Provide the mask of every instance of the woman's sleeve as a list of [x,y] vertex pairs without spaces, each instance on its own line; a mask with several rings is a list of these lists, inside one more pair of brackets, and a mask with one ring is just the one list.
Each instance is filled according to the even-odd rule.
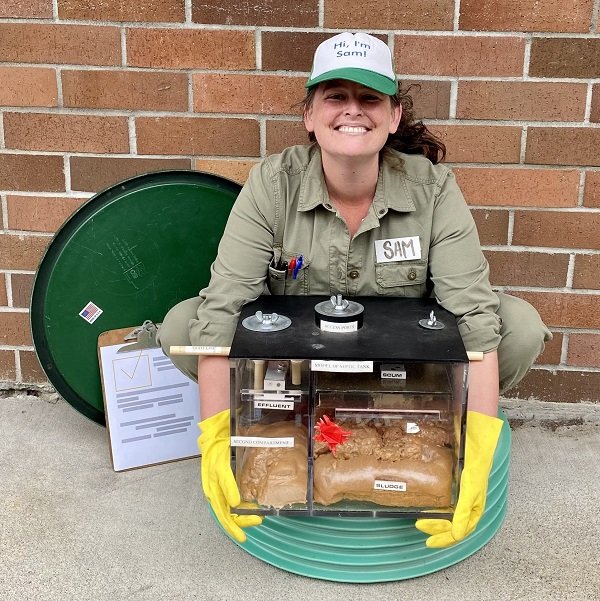
[[274,188],[275,183],[267,160],[253,168],[247,181],[234,204],[218,247],[218,254],[211,267],[211,278],[207,287],[200,291],[201,302],[196,319],[190,321],[190,338],[193,345],[207,345],[230,346],[241,307],[264,293],[268,266],[273,254],[273,226],[276,216],[276,206]]
[[442,177],[434,204],[431,240],[429,258],[430,275],[438,302],[457,317],[458,326],[467,350],[488,352],[497,348],[500,341],[500,329],[501,321],[496,313],[499,303],[497,295],[492,291],[489,281],[489,266],[481,249],[478,235],[473,218],[452,172],[446,171]]

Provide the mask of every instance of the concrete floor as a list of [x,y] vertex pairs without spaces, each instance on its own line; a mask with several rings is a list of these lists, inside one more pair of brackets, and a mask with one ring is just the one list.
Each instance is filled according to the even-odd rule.
[[499,534],[481,551],[451,568],[420,578],[392,583],[363,585],[339,584],[297,576],[259,561],[226,539],[211,518],[200,493],[198,460],[189,460],[115,474],[110,463],[106,430],[83,417],[56,396],[13,395],[0,398],[0,599],[8,601],[200,600],[380,600],[399,599],[436,601],[457,600],[567,600],[600,600],[600,419],[574,421],[580,425],[561,426],[559,411],[551,422],[533,419],[513,430],[509,514]]

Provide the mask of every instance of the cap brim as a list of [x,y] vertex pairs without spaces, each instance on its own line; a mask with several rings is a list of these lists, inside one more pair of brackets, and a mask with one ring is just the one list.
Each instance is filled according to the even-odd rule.
[[305,85],[306,88],[310,88],[322,82],[338,79],[347,80],[364,85],[381,93],[388,95],[393,95],[398,91],[397,82],[383,75],[368,70],[355,68],[342,68],[332,70],[322,74],[315,78],[309,78]]

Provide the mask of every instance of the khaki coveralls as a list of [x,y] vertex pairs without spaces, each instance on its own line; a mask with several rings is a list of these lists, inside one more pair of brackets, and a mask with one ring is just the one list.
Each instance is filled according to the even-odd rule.
[[[167,314],[159,330],[159,340],[166,354],[171,345],[205,345],[230,346],[241,306],[265,293],[293,295],[322,295],[428,297],[432,293],[441,305],[455,315],[466,350],[488,352],[498,349],[501,391],[507,390],[520,381],[551,336],[535,309],[523,300],[491,291],[488,264],[482,252],[473,218],[451,171],[445,165],[434,165],[423,156],[387,151],[383,154],[375,195],[368,213],[353,238],[329,198],[324,180],[320,152],[316,145],[290,147],[280,154],[267,157],[253,169],[230,214],[211,273],[211,281],[199,296],[179,303]],[[197,380],[197,357],[171,357],[181,370]],[[295,278],[278,268],[279,260],[287,262],[302,256],[302,265]]]

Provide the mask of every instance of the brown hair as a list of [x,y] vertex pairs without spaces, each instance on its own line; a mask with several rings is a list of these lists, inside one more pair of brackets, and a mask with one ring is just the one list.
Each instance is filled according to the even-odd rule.
[[[397,93],[390,97],[392,106],[402,106],[402,114],[400,123],[395,133],[389,135],[382,150],[391,149],[408,154],[419,154],[423,155],[435,164],[444,160],[446,153],[446,148],[443,142],[428,130],[426,126],[421,120],[417,121],[414,116],[413,101],[409,93],[412,88],[419,87],[418,84],[411,84],[405,89],[399,88]],[[306,112],[312,104],[317,85],[309,89],[301,105]],[[313,132],[309,132],[309,139],[312,143],[317,141]]]

